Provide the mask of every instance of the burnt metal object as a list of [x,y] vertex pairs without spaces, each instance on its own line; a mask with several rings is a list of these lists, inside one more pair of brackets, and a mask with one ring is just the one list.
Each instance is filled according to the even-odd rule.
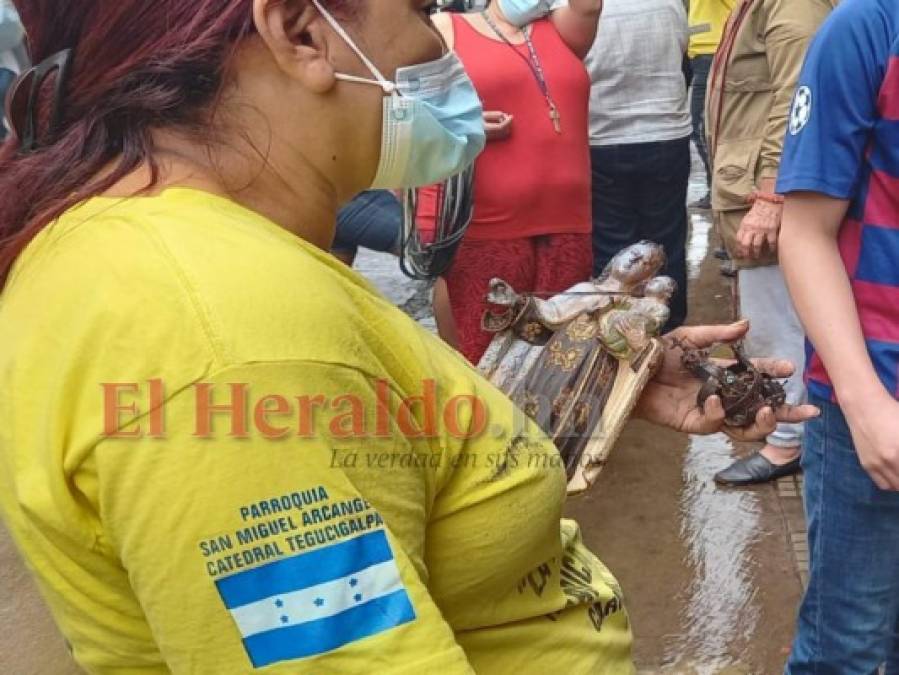
[[727,367],[712,359],[710,350],[697,349],[681,342],[682,364],[685,369],[703,382],[697,398],[698,405],[703,408],[706,401],[713,395],[719,396],[724,407],[726,425],[734,427],[746,427],[753,424],[759,411],[766,406],[776,410],[786,403],[786,392],[781,382],[758,370],[746,356],[741,344],[730,346],[737,361]]

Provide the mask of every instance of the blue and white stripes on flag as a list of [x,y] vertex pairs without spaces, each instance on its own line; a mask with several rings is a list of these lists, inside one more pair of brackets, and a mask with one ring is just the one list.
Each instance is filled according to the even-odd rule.
[[259,668],[275,663],[322,654],[414,620],[415,614],[384,531],[376,531],[356,538],[230,576],[216,582],[218,592],[237,625],[253,666]]

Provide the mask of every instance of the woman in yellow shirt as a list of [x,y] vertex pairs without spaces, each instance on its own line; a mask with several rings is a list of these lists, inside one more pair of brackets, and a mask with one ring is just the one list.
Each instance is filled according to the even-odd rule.
[[[19,81],[8,110],[15,133],[0,164],[0,511],[81,666],[91,673],[410,673],[631,673],[630,632],[620,590],[606,568],[583,547],[576,524],[560,520],[566,481],[554,447],[463,360],[376,294],[366,282],[328,255],[338,206],[363,189],[413,187],[442,179],[469,163],[483,145],[480,103],[416,0],[98,0],[91,2],[17,1],[38,66]],[[695,410],[696,385],[682,380],[675,351],[638,406],[640,415],[685,431],[716,432],[724,416],[717,401]],[[738,338],[747,326],[694,329],[695,342]],[[768,409],[747,433],[762,436],[776,421]],[[780,418],[802,419],[813,409],[778,410]]]

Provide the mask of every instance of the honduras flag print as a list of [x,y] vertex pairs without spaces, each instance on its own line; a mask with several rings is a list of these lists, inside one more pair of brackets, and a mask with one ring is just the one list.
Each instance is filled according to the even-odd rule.
[[323,654],[414,620],[415,614],[384,531],[377,531],[356,538],[230,576],[216,582],[218,592],[240,631],[245,648],[254,667],[259,668],[275,663]]

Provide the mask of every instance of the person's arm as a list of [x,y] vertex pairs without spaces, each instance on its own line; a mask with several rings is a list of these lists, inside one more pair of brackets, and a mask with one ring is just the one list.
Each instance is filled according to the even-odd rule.
[[586,57],[596,38],[598,23],[603,7],[603,0],[492,0],[498,3],[498,9],[509,22],[522,28],[534,21],[548,15],[565,43],[581,59]]
[[586,58],[596,38],[598,24],[603,8],[603,0],[569,0],[567,4],[555,9],[550,15],[553,23],[564,41],[572,51],[581,59]]
[[[95,449],[103,524],[109,546],[124,570],[166,664],[174,672],[248,672],[261,667],[272,673],[324,672],[473,673],[464,653],[429,590],[423,552],[428,513],[449,472],[451,447],[424,439],[415,440],[381,404],[398,411],[399,397],[397,386],[348,367],[317,362],[287,361],[228,367],[173,395],[164,404],[165,434],[154,438],[147,419],[139,420],[142,438],[107,438]],[[392,457],[420,456],[422,471],[391,464]],[[430,453],[445,453],[436,469],[429,459]],[[424,429],[420,410],[408,423]],[[136,396],[140,408],[146,411],[146,397]]]
[[848,207],[848,201],[813,192],[796,192],[788,195],[785,208],[780,259],[794,304],[817,353],[828,366],[828,374],[837,391],[841,404],[848,405],[883,389],[868,354],[848,276],[838,248],[837,237]]
[[876,484],[883,489],[899,490],[899,404],[886,389],[876,373],[867,349],[850,283],[837,245],[837,236],[849,202],[818,193],[797,193],[788,195],[784,215],[784,227],[781,237],[781,263],[794,304],[817,353],[824,363],[841,407],[846,415],[861,462]]
[[824,363],[841,407],[846,415],[861,462],[876,484],[883,489],[899,490],[899,405],[879,379],[869,355],[850,284],[837,244],[837,236],[849,202],[817,193],[793,193],[788,196],[784,214],[784,228],[781,238],[781,263],[794,304],[817,353]]
[[757,183],[758,196],[756,196],[749,211],[743,219],[736,235],[737,255],[742,258],[753,258],[757,259],[761,257],[766,245],[772,253],[776,253],[778,245],[778,239],[781,226],[783,206],[779,201],[779,197],[775,193],[776,180],[773,176],[760,179]]

